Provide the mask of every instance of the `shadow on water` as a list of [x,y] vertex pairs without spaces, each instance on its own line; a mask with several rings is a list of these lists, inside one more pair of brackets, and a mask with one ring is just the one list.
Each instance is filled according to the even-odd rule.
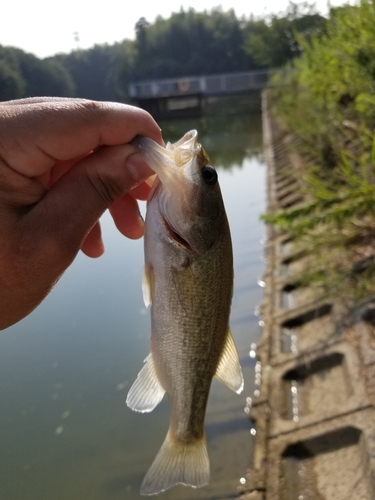
[[[125,476],[117,476],[107,481],[102,488],[103,493],[106,494],[106,497],[120,498],[120,496],[130,492],[129,485],[129,477]],[[221,495],[210,496],[210,500],[225,500],[233,498],[238,498],[238,493],[234,493],[232,494],[229,493]],[[135,474],[132,478],[132,482],[140,484],[143,478]]]
[[222,422],[211,422],[207,423],[205,427],[208,440],[212,440],[217,437],[222,436],[226,434],[230,434],[244,430],[250,431],[251,427],[251,423],[250,420],[241,417],[241,418],[234,419]]
[[141,484],[143,478],[141,474],[135,474],[131,476],[127,475],[121,475],[113,477],[107,480],[102,487],[102,491],[106,494],[106,497],[117,497],[121,494],[130,492],[129,486],[129,482],[131,484]]

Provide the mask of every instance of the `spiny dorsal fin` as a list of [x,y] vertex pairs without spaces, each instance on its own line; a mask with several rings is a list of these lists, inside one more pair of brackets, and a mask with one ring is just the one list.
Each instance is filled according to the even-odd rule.
[[158,379],[155,369],[151,352],[146,359],[143,367],[129,391],[126,402],[129,407],[135,411],[142,412],[150,412],[159,404],[163,397],[165,392]]
[[218,366],[215,375],[215,377],[229,388],[238,394],[242,392],[244,383],[242,372],[236,347],[230,330],[228,330],[226,341]]

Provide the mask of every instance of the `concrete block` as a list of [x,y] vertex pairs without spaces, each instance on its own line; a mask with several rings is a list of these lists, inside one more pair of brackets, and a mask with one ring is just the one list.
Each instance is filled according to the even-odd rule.
[[279,279],[291,279],[295,276],[302,272],[307,266],[310,260],[310,257],[301,251],[295,253],[289,257],[283,258],[279,264],[275,266],[275,270]]
[[271,356],[271,363],[275,365],[289,361],[297,357],[300,357],[311,351],[319,350],[325,350],[331,345],[342,341],[346,334],[346,330],[343,324],[341,308],[323,300],[318,300],[312,304],[308,304],[295,310],[275,316],[273,323],[273,330],[271,335],[269,332]]
[[270,405],[272,417],[270,427],[270,435],[275,436],[281,433],[295,432],[299,428],[310,425],[347,413],[353,412],[369,406],[370,402],[364,386],[359,358],[355,348],[345,343],[333,345],[324,353],[320,351],[312,352],[303,359],[294,360],[278,367],[273,368],[270,377]]
[[374,409],[365,410],[324,422],[309,428],[300,429],[291,436],[282,435],[271,440],[270,445],[269,466],[267,472],[267,487],[266,500],[332,500],[369,500],[375,498],[374,464],[375,454]]
[[307,304],[318,299],[322,295],[322,291],[314,287],[310,287],[300,286],[294,283],[290,282],[285,283],[285,281],[275,284],[275,291],[279,290],[279,296],[276,300],[275,306],[280,309],[287,310],[292,310]]
[[358,313],[356,320],[353,326],[354,331],[358,340],[360,348],[361,356],[365,365],[375,364],[375,303],[370,303]]

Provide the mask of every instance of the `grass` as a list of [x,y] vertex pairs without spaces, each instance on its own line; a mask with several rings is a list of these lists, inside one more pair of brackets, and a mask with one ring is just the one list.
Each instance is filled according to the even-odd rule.
[[264,220],[286,232],[297,242],[297,246],[308,250],[310,256],[308,268],[296,277],[298,281],[323,287],[327,294],[338,297],[352,308],[374,292],[375,288],[375,25],[375,0],[363,0],[357,5],[338,8],[331,11],[326,34],[312,39],[298,59],[275,77],[277,83],[283,84],[270,90],[271,111],[295,137],[294,146],[303,160],[304,168],[300,179],[305,200],[304,204],[264,215]]

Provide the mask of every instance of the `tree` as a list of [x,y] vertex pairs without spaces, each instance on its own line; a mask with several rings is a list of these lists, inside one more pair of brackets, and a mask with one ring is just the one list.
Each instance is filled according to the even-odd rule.
[[237,19],[233,10],[225,12],[219,7],[209,12],[197,12],[193,9],[185,10],[181,9],[179,13],[173,13],[169,19],[164,19],[159,16],[151,26],[143,17],[139,20],[136,26],[137,39],[136,44],[136,55],[134,63],[134,73],[137,79],[156,78],[163,78],[189,75],[210,74],[233,71],[242,71],[258,67],[251,55],[244,52],[244,36],[243,23]]
[[4,59],[0,59],[0,101],[4,101],[19,98],[24,96],[25,90],[25,83],[20,74]]
[[315,6],[307,3],[297,4],[290,2],[286,12],[281,15],[272,15],[267,18],[250,21],[247,28],[248,33],[245,45],[245,51],[253,56],[256,61],[263,66],[272,67],[279,67],[284,65],[290,60],[301,54],[302,50],[301,41],[309,38],[314,34],[323,34],[326,26],[326,19],[317,13]]
[[42,60],[31,54],[14,47],[5,47],[3,56],[20,76],[23,82],[22,91],[22,96],[38,96],[42,95],[53,96],[70,96],[74,95],[74,84],[69,74],[60,63],[52,58]]
[[123,44],[115,44],[112,46],[106,44],[104,45],[98,45],[86,50],[76,50],[68,54],[60,54],[55,57],[64,67],[70,74],[75,84],[75,95],[78,97],[99,100],[123,100],[123,94],[119,77],[124,65],[123,60],[125,53],[123,50]]

